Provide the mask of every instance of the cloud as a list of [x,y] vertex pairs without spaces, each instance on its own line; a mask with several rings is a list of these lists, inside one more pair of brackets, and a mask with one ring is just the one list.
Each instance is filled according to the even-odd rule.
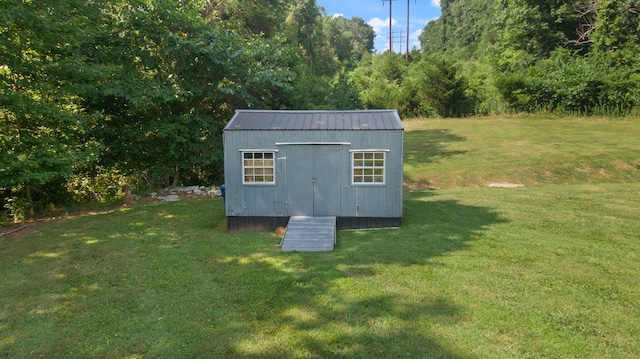
[[331,18],[344,17],[344,14],[340,13],[336,13],[332,15],[331,14]]
[[431,0],[431,5],[435,7],[441,7],[440,0]]
[[419,29],[410,33],[409,40],[409,48],[410,50],[414,48],[420,49],[421,48],[421,44],[419,38],[423,31],[423,29]]
[[[377,18],[379,17],[374,17],[367,22],[374,30],[376,36],[374,41],[374,45],[378,53],[384,52],[389,49],[389,18],[383,19]],[[397,26],[397,21],[394,19],[392,19],[392,27]]]
[[[368,23],[371,27],[372,26],[376,34],[383,33],[386,31],[388,32],[389,22],[389,18],[383,19],[377,18],[379,17],[375,17],[371,19],[370,19]],[[396,26],[396,20],[392,18],[392,26]]]

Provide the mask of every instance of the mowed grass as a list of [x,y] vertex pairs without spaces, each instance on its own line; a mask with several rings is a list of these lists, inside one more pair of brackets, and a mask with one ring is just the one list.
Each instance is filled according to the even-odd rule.
[[[595,168],[590,154],[603,139],[610,149],[626,147],[628,154],[601,156],[605,168],[617,158],[631,166],[640,155],[640,144],[630,140],[629,130],[639,134],[640,122],[599,119],[605,124],[624,127],[625,131],[594,130],[595,120],[555,119],[548,129],[572,127],[584,140],[563,141],[562,159],[548,158],[549,175],[527,182],[527,176],[519,176],[530,163],[541,169],[546,161],[531,161],[539,155],[522,150],[523,164],[514,156],[487,169],[472,164],[502,151],[495,147],[511,147],[508,130],[519,143],[518,126],[535,127],[531,118],[450,120],[409,120],[406,134],[408,187],[434,183],[443,190],[406,190],[403,224],[399,229],[364,231],[340,231],[334,253],[281,253],[278,248],[280,237],[273,233],[226,234],[223,204],[221,199],[142,205],[40,224],[0,239],[0,358],[440,358],[634,358],[640,355],[640,170],[622,169],[601,176],[592,173],[582,179],[563,164],[580,163]],[[528,184],[523,188],[486,188],[485,180]],[[545,148],[546,136],[533,136],[529,140],[531,149]],[[430,153],[435,158],[418,162],[420,153]],[[410,182],[422,167],[423,182]],[[423,131],[424,141],[413,133]],[[458,166],[469,163],[467,171]]]
[[638,181],[640,171],[640,119],[580,118],[550,118],[530,116],[497,117],[445,120],[405,120],[405,180],[411,189],[432,188],[481,187],[492,183],[507,182],[527,185],[581,183],[614,183]]

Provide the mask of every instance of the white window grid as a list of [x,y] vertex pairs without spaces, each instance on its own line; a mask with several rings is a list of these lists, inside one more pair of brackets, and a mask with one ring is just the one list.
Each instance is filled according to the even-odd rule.
[[243,163],[242,168],[243,184],[275,184],[275,151],[249,151],[242,151],[242,159]]
[[354,150],[351,151],[352,163],[352,184],[357,185],[381,185],[385,184],[386,172],[385,166],[386,162],[386,151],[358,151]]

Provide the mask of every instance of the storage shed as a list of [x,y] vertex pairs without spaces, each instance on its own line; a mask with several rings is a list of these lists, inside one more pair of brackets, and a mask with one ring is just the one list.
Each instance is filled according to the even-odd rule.
[[245,110],[238,110],[224,128],[225,209],[230,232],[274,230],[278,226],[286,226],[291,216],[335,216],[337,228],[358,228],[400,226],[402,216],[403,150],[404,129],[396,110],[325,111]]

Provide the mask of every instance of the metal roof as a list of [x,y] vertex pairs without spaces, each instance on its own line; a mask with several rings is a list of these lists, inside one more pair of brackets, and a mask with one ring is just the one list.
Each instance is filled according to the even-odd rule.
[[240,130],[274,130],[278,131],[295,130],[404,130],[396,110],[367,110],[345,111],[308,111],[286,110],[237,110],[235,114],[224,128],[225,131]]

